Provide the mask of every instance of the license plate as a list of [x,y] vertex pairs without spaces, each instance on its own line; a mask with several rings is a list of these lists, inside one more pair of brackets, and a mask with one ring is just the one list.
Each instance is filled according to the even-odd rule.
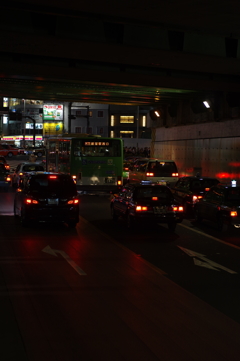
[[48,199],[48,204],[51,205],[58,205],[59,201],[59,199]]
[[164,207],[154,207],[154,213],[157,214],[165,214],[166,212],[166,208]]
[[167,183],[168,182],[159,180],[158,179],[157,184],[162,185],[167,185]]

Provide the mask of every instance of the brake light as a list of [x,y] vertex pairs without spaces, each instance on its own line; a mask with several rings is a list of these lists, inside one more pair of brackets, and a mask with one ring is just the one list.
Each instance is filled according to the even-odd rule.
[[30,198],[26,198],[25,201],[26,204],[38,204],[38,201]]
[[74,175],[72,177],[75,181],[77,177],[78,176]]
[[231,217],[233,217],[237,216],[237,211],[231,211],[230,214]]
[[194,194],[193,199],[193,201],[198,201],[196,200],[200,199],[204,197],[200,195],[199,196],[195,196]]
[[158,199],[158,197],[152,197],[153,202],[154,201],[157,201]]
[[6,181],[10,182],[11,181],[11,177],[9,176],[7,176]]
[[79,203],[79,199],[71,199],[73,200],[69,200],[68,203],[69,204],[78,204]]
[[123,177],[119,176],[117,178],[117,185],[120,186],[124,183],[122,183],[122,178]]
[[50,174],[49,179],[57,179],[57,176],[55,175],[51,175]]
[[176,211],[183,212],[184,210],[183,206],[174,206],[173,205],[172,210],[176,212]]
[[146,206],[136,206],[136,211],[147,211],[148,209],[148,207]]
[[205,188],[205,190],[206,192],[210,190],[210,188]]
[[178,177],[178,173],[172,173],[172,177]]
[[151,172],[147,172],[146,175],[148,177],[153,177],[154,175],[155,174]]

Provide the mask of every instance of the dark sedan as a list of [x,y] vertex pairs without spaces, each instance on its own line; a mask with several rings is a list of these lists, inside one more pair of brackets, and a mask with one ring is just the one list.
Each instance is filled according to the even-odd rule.
[[66,223],[71,227],[75,227],[79,220],[79,200],[75,183],[70,175],[46,172],[35,172],[34,174],[30,174],[25,177],[20,187],[15,194],[14,207],[14,215],[20,217],[22,225],[26,226],[30,225],[34,222],[62,222]]
[[219,184],[214,186],[207,192],[205,196],[196,203],[195,210],[195,217],[196,221],[200,222],[204,219],[211,221],[217,224],[217,226],[220,231],[228,229],[232,227],[240,228],[240,186],[235,186],[229,185]]
[[115,221],[120,217],[124,218],[127,222],[127,227],[131,228],[138,223],[139,225],[148,226],[152,223],[156,224],[161,223],[167,224],[170,230],[175,230],[176,224],[181,222],[183,218],[183,207],[175,201],[170,189],[166,186],[160,185],[129,184],[124,187],[116,194],[115,193],[111,201],[111,211],[112,217]]
[[179,178],[177,182],[174,187],[171,188],[172,193],[173,193],[176,200],[183,204],[184,208],[185,215],[194,215],[194,207],[197,201],[202,198],[211,187],[220,183],[218,179],[208,177],[187,176]]

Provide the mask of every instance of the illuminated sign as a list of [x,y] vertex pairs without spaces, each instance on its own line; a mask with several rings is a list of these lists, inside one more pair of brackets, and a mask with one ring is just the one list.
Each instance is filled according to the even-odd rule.
[[43,119],[44,121],[49,120],[57,120],[55,121],[63,120],[63,105],[44,105],[43,108]]
[[57,135],[62,133],[63,129],[63,123],[61,122],[56,123],[54,122],[50,122],[46,123],[43,123],[43,134],[46,136],[53,135]]
[[84,146],[108,146],[110,145],[109,142],[102,142],[96,141],[98,142],[92,141],[86,141],[85,143],[84,141]]
[[[19,135],[21,136],[4,136],[0,139],[3,141],[4,139],[4,141],[23,140],[23,135]],[[25,135],[25,140],[33,140],[33,135]],[[42,141],[42,136],[40,135],[36,135],[35,137],[35,141],[36,140]]]

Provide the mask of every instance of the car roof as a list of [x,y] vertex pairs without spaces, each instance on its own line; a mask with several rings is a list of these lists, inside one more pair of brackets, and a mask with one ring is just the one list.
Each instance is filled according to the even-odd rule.
[[136,162],[138,160],[143,160],[151,162],[152,161],[167,162],[174,162],[174,161],[170,159],[171,160],[167,159],[157,158],[152,158],[142,157],[137,159],[136,158]]
[[201,176],[182,176],[184,177],[180,177],[179,180],[185,179],[196,180],[218,180],[220,182],[217,178],[213,177]]
[[145,188],[152,187],[161,188],[159,187],[170,188],[165,185],[163,185],[151,183],[147,184],[137,183],[132,184],[131,183],[127,184],[122,188]]

